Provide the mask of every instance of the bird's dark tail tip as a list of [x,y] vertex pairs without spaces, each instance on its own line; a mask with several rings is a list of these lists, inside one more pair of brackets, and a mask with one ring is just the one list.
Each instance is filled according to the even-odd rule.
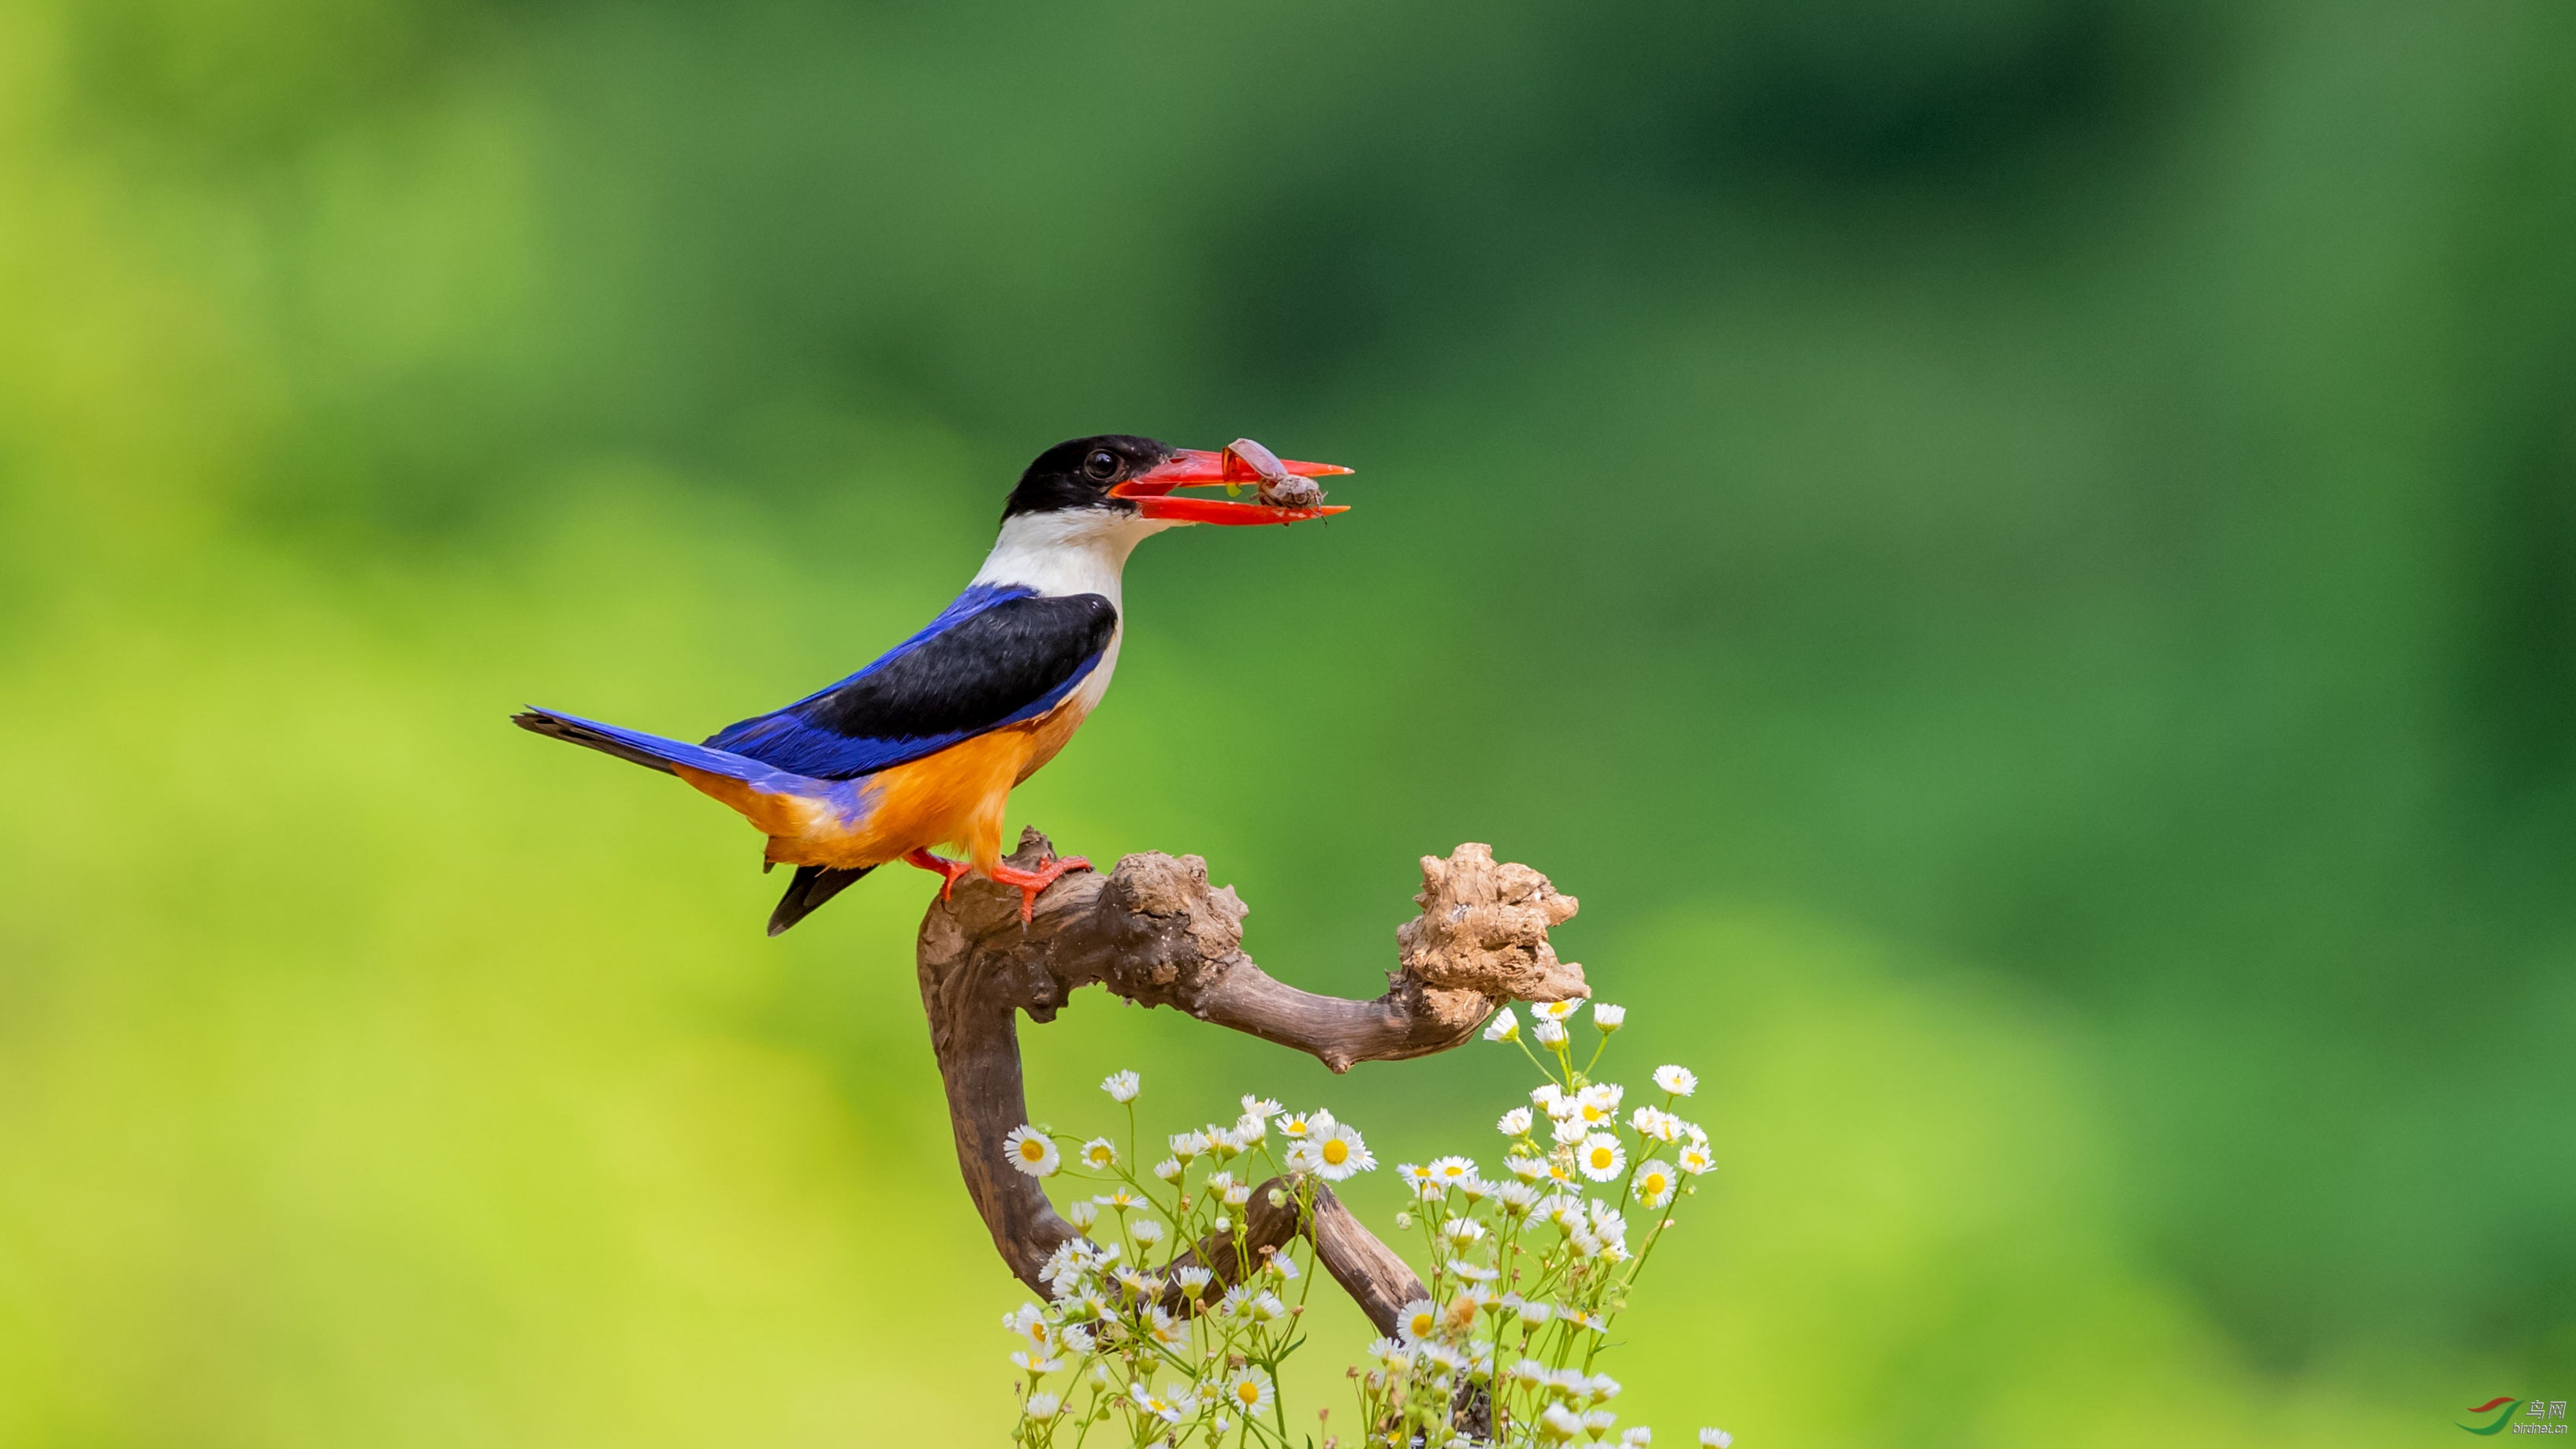
[[775,937],[795,925],[838,893],[870,872],[874,866],[852,869],[830,868],[807,865],[798,868],[768,922],[768,936]]

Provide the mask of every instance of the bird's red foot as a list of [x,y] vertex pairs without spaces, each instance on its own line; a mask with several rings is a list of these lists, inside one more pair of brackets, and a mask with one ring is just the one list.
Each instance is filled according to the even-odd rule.
[[1042,892],[1064,874],[1073,870],[1092,870],[1091,862],[1081,857],[1057,857],[1032,870],[1023,871],[1006,863],[997,865],[991,877],[999,883],[1019,889],[1022,895],[1021,915],[1024,925],[1031,920],[1035,901]]
[[973,866],[966,862],[949,860],[935,855],[925,849],[915,849],[902,857],[905,863],[939,874],[943,879],[940,896],[943,901],[948,899],[956,881],[971,871]]

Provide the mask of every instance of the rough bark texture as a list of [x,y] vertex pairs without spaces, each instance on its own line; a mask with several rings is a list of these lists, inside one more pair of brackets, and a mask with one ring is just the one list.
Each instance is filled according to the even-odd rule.
[[[1009,1166],[1003,1138],[1028,1119],[1013,1013],[1048,1023],[1074,990],[1091,983],[1148,1006],[1164,1006],[1312,1054],[1337,1073],[1360,1061],[1416,1057],[1458,1046],[1498,1007],[1512,1000],[1555,1000],[1587,995],[1580,966],[1557,961],[1546,932],[1575,914],[1577,903],[1528,866],[1495,863],[1487,846],[1467,843],[1445,860],[1424,856],[1420,917],[1397,928],[1401,964],[1384,996],[1365,1002],[1308,993],[1270,978],[1241,949],[1244,906],[1231,887],[1211,887],[1203,859],[1148,853],[1125,857],[1111,873],[1071,873],[1046,890],[1024,926],[1017,892],[971,876],[926,913],[917,945],[919,983],[947,1095],[964,1184],[1013,1274],[1039,1292],[1038,1268],[1075,1230],[1052,1209],[1038,1182]],[[1318,1183],[1308,1232],[1320,1263],[1381,1330],[1391,1334],[1401,1305],[1424,1291],[1415,1275]],[[1301,1231],[1296,1202],[1270,1207],[1274,1179],[1255,1191],[1245,1219],[1251,1251],[1283,1247]],[[1233,1254],[1202,1243],[1174,1263],[1201,1259],[1223,1284],[1232,1278]],[[1044,836],[1030,829],[1011,863],[1032,868],[1051,853]]]

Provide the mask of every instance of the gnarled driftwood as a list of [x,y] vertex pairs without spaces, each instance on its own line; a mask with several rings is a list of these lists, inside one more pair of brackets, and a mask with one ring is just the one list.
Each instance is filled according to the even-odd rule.
[[[1048,1022],[1076,988],[1096,983],[1134,1002],[1162,1006],[1310,1053],[1337,1073],[1360,1061],[1410,1058],[1449,1049],[1468,1039],[1493,1009],[1513,1000],[1556,1000],[1588,994],[1579,966],[1558,961],[1546,932],[1575,914],[1578,904],[1529,867],[1495,862],[1487,846],[1467,843],[1445,860],[1425,856],[1420,917],[1398,928],[1400,963],[1384,996],[1365,1002],[1308,993],[1271,978],[1241,948],[1244,906],[1231,888],[1210,886],[1203,859],[1150,853],[1127,856],[1109,873],[1071,873],[1044,892],[1024,925],[1017,892],[971,876],[925,915],[917,946],[919,982],[947,1095],[964,1183],[1013,1275],[1042,1293],[1038,1269],[1076,1231],[1053,1210],[1037,1181],[1010,1167],[1003,1138],[1028,1119],[1013,1013]],[[1307,1227],[1318,1260],[1383,1333],[1393,1333],[1401,1306],[1424,1292],[1413,1272],[1318,1183]],[[1275,1179],[1256,1188],[1244,1222],[1251,1254],[1284,1246],[1302,1230],[1296,1204],[1270,1206]],[[1223,1282],[1231,1277],[1236,1255],[1201,1243],[1174,1262],[1201,1261]],[[1032,868],[1050,853],[1045,837],[1030,829],[1011,863]]]

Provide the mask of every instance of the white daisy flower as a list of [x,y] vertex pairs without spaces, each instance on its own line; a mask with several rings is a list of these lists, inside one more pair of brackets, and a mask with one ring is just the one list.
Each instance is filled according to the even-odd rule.
[[1149,1217],[1139,1219],[1129,1225],[1127,1231],[1135,1243],[1141,1248],[1149,1248],[1162,1241],[1166,1230],[1159,1220]]
[[1274,1397],[1274,1388],[1270,1376],[1256,1367],[1247,1366],[1234,1372],[1226,1382],[1226,1396],[1232,1407],[1249,1420],[1268,1413]]
[[1508,1137],[1517,1137],[1525,1134],[1530,1130],[1533,1120],[1532,1109],[1527,1106],[1520,1106],[1509,1110],[1499,1118],[1496,1125],[1498,1132]]
[[1534,1188],[1523,1182],[1514,1182],[1501,1185],[1494,1193],[1498,1205],[1506,1216],[1516,1219],[1526,1217],[1539,1195]]
[[1048,1393],[1035,1393],[1030,1395],[1024,1407],[1024,1413],[1032,1419],[1043,1420],[1053,1418],[1061,1411],[1061,1401],[1058,1395]]
[[1468,1179],[1457,1184],[1456,1189],[1464,1201],[1471,1204],[1482,1201],[1493,1189],[1493,1185],[1479,1177]]
[[1605,1373],[1594,1373],[1588,1380],[1585,1391],[1588,1397],[1595,1403],[1602,1403],[1616,1397],[1622,1391],[1622,1384]]
[[1584,1433],[1584,1423],[1582,1417],[1560,1404],[1551,1403],[1545,1408],[1540,1417],[1543,1430],[1557,1438],[1571,1441]]
[[1530,1099],[1533,1104],[1552,1118],[1569,1115],[1573,1110],[1572,1102],[1561,1086],[1551,1081],[1532,1089]]
[[1542,1327],[1555,1315],[1551,1304],[1543,1300],[1526,1300],[1518,1306],[1515,1313],[1523,1328],[1534,1329]]
[[[1248,1202],[1252,1189],[1249,1184],[1231,1183],[1222,1189],[1221,1198],[1228,1206],[1241,1207]],[[1224,1222],[1220,1219],[1219,1230],[1224,1230]]]
[[1598,1083],[1584,1087],[1577,1098],[1578,1115],[1586,1122],[1597,1126],[1615,1124],[1624,1089],[1616,1084]]
[[1311,1119],[1306,1114],[1290,1113],[1279,1118],[1278,1126],[1283,1135],[1292,1138],[1302,1138],[1307,1135]]
[[1533,1358],[1523,1357],[1515,1362],[1507,1371],[1507,1375],[1514,1385],[1524,1390],[1535,1390],[1547,1384],[1549,1371],[1544,1364]]
[[1174,1273],[1174,1280],[1187,1296],[1195,1300],[1213,1279],[1212,1271],[1200,1266],[1192,1265],[1177,1269]]
[[1177,1158],[1168,1157],[1158,1162],[1152,1169],[1152,1174],[1158,1179],[1168,1183],[1178,1183],[1186,1171],[1183,1165]]
[[1059,1332],[1059,1338],[1066,1351],[1079,1355],[1088,1355],[1094,1347],[1094,1340],[1089,1328],[1077,1324],[1064,1326]]
[[1714,1168],[1713,1158],[1708,1148],[1703,1144],[1693,1143],[1682,1148],[1676,1155],[1676,1162],[1680,1171],[1691,1176],[1703,1175]]
[[1012,1363],[1034,1378],[1061,1371],[1064,1366],[1060,1360],[1024,1351],[1016,1351],[1011,1356]]
[[1134,1070],[1121,1070],[1112,1074],[1103,1080],[1101,1087],[1115,1102],[1126,1103],[1134,1101],[1140,1090],[1140,1078]]
[[1342,1181],[1359,1172],[1373,1169],[1376,1164],[1358,1130],[1346,1124],[1328,1122],[1319,1116],[1315,1130],[1289,1154],[1289,1166],[1315,1172],[1329,1181]]
[[1247,1094],[1241,1098],[1242,1111],[1245,1115],[1260,1118],[1265,1120],[1280,1113],[1282,1108],[1280,1103],[1274,1099],[1260,1098]]
[[1568,1038],[1567,1029],[1562,1021],[1551,1019],[1540,1019],[1533,1024],[1532,1034],[1535,1041],[1542,1046],[1552,1048],[1562,1045]]
[[1681,1137],[1681,1119],[1666,1111],[1649,1105],[1641,1105],[1631,1114],[1630,1127],[1643,1137],[1667,1143],[1677,1142]]
[[1577,1150],[1577,1166],[1584,1176],[1593,1181],[1606,1181],[1619,1175],[1625,1169],[1626,1161],[1624,1149],[1616,1136],[1606,1132],[1593,1134],[1583,1139]]
[[1249,1288],[1239,1284],[1231,1287],[1221,1296],[1212,1311],[1217,1317],[1239,1317],[1248,1316],[1253,1295]]
[[1197,1131],[1186,1131],[1170,1135],[1169,1142],[1172,1155],[1185,1163],[1206,1152],[1209,1145],[1207,1135]]
[[1588,1217],[1591,1230],[1606,1241],[1623,1241],[1627,1225],[1624,1214],[1614,1209],[1606,1201],[1594,1200],[1588,1204]]
[[1593,1019],[1597,1029],[1606,1034],[1616,1032],[1624,1024],[1624,1007],[1610,1004],[1595,1004],[1593,1008]]
[[1407,1343],[1420,1344],[1431,1340],[1437,1335],[1440,1319],[1440,1310],[1427,1299],[1414,1299],[1403,1306],[1398,1319],[1399,1332]]
[[1644,1449],[1652,1443],[1652,1432],[1648,1426],[1632,1426],[1622,1432],[1618,1442],[1622,1449]]
[[1656,1068],[1652,1078],[1659,1089],[1674,1096],[1687,1097],[1695,1093],[1697,1082],[1696,1075],[1682,1066],[1669,1064]]
[[1399,1374],[1409,1372],[1413,1354],[1405,1341],[1383,1336],[1371,1341],[1365,1355],[1389,1372]]
[[1289,1309],[1282,1299],[1273,1293],[1264,1292],[1251,1300],[1249,1311],[1252,1318],[1259,1323],[1274,1323],[1289,1316]]
[[1082,1242],[1077,1239],[1061,1243],[1040,1268],[1039,1277],[1042,1282],[1053,1284],[1078,1278],[1085,1262],[1085,1252]]
[[1483,1037],[1487,1042],[1508,1043],[1518,1040],[1520,1028],[1518,1019],[1510,1007],[1506,1006],[1495,1013],[1484,1028]]
[[1595,1440],[1601,1439],[1616,1422],[1616,1413],[1608,1410],[1592,1410],[1583,1416],[1587,1434]]
[[1134,1407],[1149,1416],[1167,1423],[1177,1423],[1183,1417],[1185,1397],[1169,1389],[1160,1394],[1150,1391],[1142,1381],[1131,1382],[1130,1395]]
[[1061,1165],[1060,1152],[1050,1137],[1033,1126],[1024,1124],[1007,1135],[1005,1139],[1006,1153],[1014,1169],[1032,1177],[1041,1178],[1053,1175]]
[[1462,1247],[1479,1241],[1487,1235],[1483,1224],[1470,1217],[1460,1216],[1451,1219],[1441,1227],[1440,1234],[1452,1243]]
[[1268,1131],[1268,1121],[1265,1116],[1247,1112],[1239,1118],[1231,1135],[1234,1142],[1239,1148],[1245,1149],[1264,1140]]
[[1098,1216],[1098,1206],[1087,1199],[1074,1201],[1066,1207],[1064,1215],[1069,1223],[1078,1231],[1087,1232],[1096,1224]]
[[1465,1156],[1451,1155],[1437,1159],[1429,1165],[1428,1170],[1430,1177],[1445,1184],[1453,1185],[1463,1181],[1474,1180],[1479,1174],[1473,1161]]
[[1480,1284],[1493,1282],[1499,1275],[1497,1269],[1478,1265],[1462,1260],[1448,1260],[1445,1266],[1449,1273],[1463,1281]]
[[1265,1261],[1264,1267],[1266,1272],[1283,1281],[1293,1281],[1301,1275],[1293,1259],[1286,1252],[1271,1254]]
[[1671,1165],[1659,1159],[1651,1159],[1639,1165],[1633,1181],[1633,1190],[1638,1201],[1647,1208],[1660,1209],[1671,1202],[1678,1180]]
[[1531,1011],[1534,1018],[1539,1020],[1566,1021],[1582,1009],[1585,1002],[1581,997],[1553,1002],[1531,1003]]
[[1516,1155],[1507,1160],[1507,1167],[1515,1176],[1526,1182],[1535,1182],[1549,1175],[1546,1160],[1534,1156]]
[[1553,1121],[1551,1127],[1551,1139],[1560,1145],[1578,1143],[1593,1133],[1591,1126],[1579,1117],[1569,1117]]
[[1119,1159],[1114,1145],[1104,1137],[1095,1137],[1083,1143],[1077,1154],[1078,1160],[1087,1168],[1104,1171],[1114,1167]]
[[1731,1435],[1719,1428],[1705,1427],[1699,1430],[1698,1441],[1703,1449],[1729,1449],[1733,1441]]
[[1092,1200],[1095,1204],[1123,1213],[1143,1204],[1144,1200],[1128,1189],[1122,1186],[1111,1193],[1103,1195],[1095,1195]]
[[1147,1307],[1144,1317],[1145,1334],[1158,1344],[1168,1348],[1185,1348],[1189,1337],[1188,1325],[1158,1305]]

